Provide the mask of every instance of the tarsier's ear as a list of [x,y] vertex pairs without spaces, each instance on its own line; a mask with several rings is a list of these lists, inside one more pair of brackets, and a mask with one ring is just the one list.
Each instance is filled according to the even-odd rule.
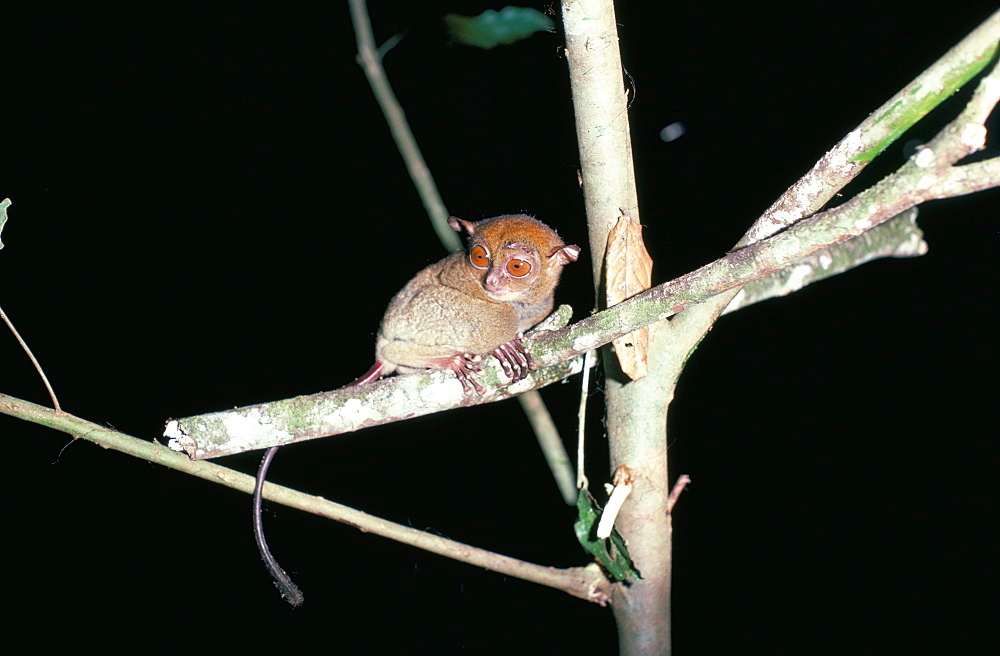
[[456,217],[452,216],[448,219],[449,226],[457,232],[463,232],[470,236],[474,234],[474,224],[468,221],[462,220]]
[[564,265],[577,260],[582,248],[576,245],[565,245],[554,249],[549,255],[550,260],[554,258],[556,262]]

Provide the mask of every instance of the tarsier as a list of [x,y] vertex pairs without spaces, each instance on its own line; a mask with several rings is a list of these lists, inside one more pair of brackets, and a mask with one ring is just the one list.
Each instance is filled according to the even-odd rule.
[[[554,292],[564,265],[577,260],[581,247],[563,244],[556,232],[538,220],[524,215],[505,215],[472,223],[451,216],[448,225],[468,238],[468,250],[451,255],[419,272],[390,302],[381,323],[376,342],[374,367],[350,385],[363,384],[390,373],[407,374],[430,369],[451,369],[467,394],[486,392],[474,377],[485,354],[496,357],[511,383],[525,378],[536,366],[521,341],[524,332],[543,320],[553,310]],[[253,507],[254,532],[260,554],[284,598],[295,607],[303,602],[302,594],[272,556],[264,539],[261,521],[261,493],[267,470],[278,447],[269,447],[258,470]]]

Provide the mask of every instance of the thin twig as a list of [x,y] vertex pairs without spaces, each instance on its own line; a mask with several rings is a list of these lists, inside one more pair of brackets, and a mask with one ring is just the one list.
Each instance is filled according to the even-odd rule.
[[40,377],[49,394],[56,412],[62,412],[61,408],[56,395],[42,367],[35,357],[27,344],[16,329],[12,322],[5,312],[0,307],[0,318],[2,318],[15,338],[29,358]]
[[680,476],[677,480],[668,497],[667,510],[667,514],[671,514],[681,494],[691,482],[691,477],[685,474]]
[[[350,0],[350,9],[358,47],[357,59],[366,76],[413,182],[421,198],[436,233],[445,248],[451,252],[462,249],[461,238],[448,225],[449,214],[406,118],[402,107],[396,98],[382,64],[382,59],[402,38],[397,34],[380,47],[376,48],[365,0]],[[533,389],[528,389],[518,396],[518,400],[527,417],[555,481],[565,502],[572,506],[576,500],[576,491],[572,483],[572,471],[567,454],[556,427],[539,393]]]
[[[449,215],[407,121],[404,112],[393,91],[390,83],[381,64],[381,59],[391,46],[387,44],[384,51],[376,46],[365,0],[348,0],[358,48],[358,62],[361,66],[387,122],[394,140],[431,221],[437,236],[450,252],[461,250],[462,244],[458,234],[448,226]],[[389,40],[394,46],[399,38]]]
[[564,501],[568,505],[575,505],[577,491],[574,483],[573,472],[568,454],[550,414],[537,390],[530,390],[516,397],[528,419],[542,452]]
[[587,401],[589,397],[590,377],[590,372],[595,360],[596,351],[590,350],[585,355],[581,381],[581,390],[577,421],[578,425],[577,466],[577,489],[587,489],[588,481],[585,472],[585,425]]
[[[35,368],[48,392],[52,401],[54,409],[58,412],[62,411],[56,395],[43,369],[27,344],[16,329],[11,320],[0,307],[0,316],[24,351]],[[6,209],[12,204],[11,199],[7,198],[0,202],[0,232],[1,234],[8,218]],[[3,249],[3,244],[0,240],[0,249]]]

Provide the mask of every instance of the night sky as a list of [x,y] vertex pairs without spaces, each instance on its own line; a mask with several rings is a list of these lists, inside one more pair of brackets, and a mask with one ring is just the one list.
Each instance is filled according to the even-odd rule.
[[[33,348],[68,412],[151,441],[167,419],[337,388],[371,365],[375,329],[389,299],[415,272],[443,255],[358,65],[346,3],[336,2],[321,13],[283,13],[272,4],[245,3],[232,12],[135,16],[86,12],[5,23],[0,197],[13,200],[0,254],[1,305]],[[919,214],[931,251],[922,258],[882,261],[722,319],[687,364],[670,417],[671,478],[686,472],[694,481],[675,512],[674,640],[676,654],[966,653],[995,639],[998,441],[995,323],[999,193],[925,204]],[[7,636],[39,645],[139,650],[224,648],[301,654],[360,649],[393,653],[614,653],[617,641],[610,609],[393,543],[292,509],[264,506],[273,552],[306,592],[306,606],[293,611],[281,601],[257,557],[246,496],[82,441],[0,415],[8,466],[2,482]],[[631,125],[646,242],[655,261],[654,282],[664,282],[725,254],[757,216],[841,137],[991,13],[995,5],[826,2],[821,15],[786,9],[678,3],[671,9],[622,2],[618,16],[624,63],[632,83]],[[568,79],[559,34],[541,34],[515,46],[480,51],[450,43],[440,26],[442,13],[477,14],[491,4],[372,2],[376,39],[405,35],[384,63],[450,212],[468,220],[525,211],[554,226],[568,242],[587,245]],[[562,504],[525,420],[511,400],[290,447],[277,454],[271,480],[444,536],[545,565],[572,566],[588,562],[572,533],[575,511]],[[927,140],[962,108],[971,84],[869,166],[856,191],[900,166],[913,143]],[[0,392],[47,405],[48,396],[13,338],[0,328]],[[589,252],[566,270],[557,298],[585,317],[593,306]],[[542,391],[570,448],[574,448],[579,380]],[[598,391],[591,414],[589,475],[594,487],[608,474]],[[221,464],[252,473],[259,453],[224,458]],[[680,121],[688,132],[669,144],[658,137],[663,126]],[[995,130],[989,155],[1000,154]]]

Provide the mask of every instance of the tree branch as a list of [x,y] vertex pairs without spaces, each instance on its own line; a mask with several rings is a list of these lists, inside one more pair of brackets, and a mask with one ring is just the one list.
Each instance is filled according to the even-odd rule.
[[[738,243],[739,247],[773,234],[818,211],[863,170],[869,162],[909,128],[985,68],[995,56],[1000,38],[1000,11],[997,11],[869,116],[843,138],[761,215]],[[687,312],[672,322],[677,346],[687,353],[697,345],[736,294],[734,290]]]
[[[266,483],[262,493],[266,499],[353,526],[358,529],[466,563],[560,590],[582,599],[603,605],[608,602],[610,583],[595,565],[563,569],[538,565],[488,551],[395,523],[322,498],[271,483]],[[255,482],[254,477],[207,461],[196,461],[159,444],[139,439],[68,414],[5,395],[0,394],[0,412],[74,435],[108,448],[204,479],[252,495]]]
[[[812,208],[821,206],[902,131],[985,66],[996,52],[1000,10],[843,139],[757,221],[742,241],[751,245],[687,275],[660,286],[561,331],[533,336],[533,356],[541,365],[552,365],[667,317],[691,305],[776,272],[789,265],[859,235],[925,200],[969,193],[1000,184],[1000,168],[992,161],[953,168],[958,159],[982,147],[985,136],[983,122],[996,103],[996,70],[984,79],[962,117],[948,125],[932,143],[892,176],[843,205],[795,224],[795,219]],[[338,434],[456,407],[494,401],[552,382],[579,369],[578,362],[553,370],[546,368],[506,390],[493,389],[481,398],[465,398],[452,378],[442,371],[411,375],[364,386],[170,421],[165,432],[173,447],[187,451],[194,458],[204,458]],[[731,295],[704,307],[710,321],[731,302]],[[502,382],[498,369],[490,360],[484,380],[492,389]],[[686,314],[689,325],[702,323],[701,313]],[[703,329],[685,340],[691,347],[700,339]]]
[[771,235],[818,211],[863,170],[867,164],[922,118],[963,86],[990,63],[996,53],[1000,36],[1000,11],[997,11],[846,135],[756,220],[739,245],[750,243]]
[[[633,382],[623,371],[615,352],[607,347],[600,352],[605,374],[605,420],[611,468],[618,473],[623,467],[634,474],[634,491],[615,521],[623,537],[629,542],[630,556],[644,575],[631,586],[617,586],[611,591],[621,653],[633,653],[633,638],[645,645],[644,653],[670,653],[671,522],[662,510],[669,493],[667,489],[666,416],[677,378],[669,367],[670,325],[661,321],[646,331],[644,376]],[[611,266],[603,255],[608,251],[611,230],[623,213],[640,224],[640,216],[616,18],[613,0],[561,0],[562,16],[566,39],[566,59],[571,87],[590,243],[593,256],[594,285],[599,309],[605,306]]]
[[[997,101],[991,90],[999,74],[996,69],[983,80],[966,110],[896,172],[844,204],[797,223],[782,232],[741,249],[674,280],[667,282],[561,330],[532,332],[527,338],[533,357],[543,368],[517,384],[503,389],[495,389],[503,380],[498,364],[488,361],[484,381],[491,389],[482,397],[466,397],[455,378],[446,372],[430,372],[389,379],[357,387],[170,421],[165,434],[176,448],[183,449],[195,458],[206,458],[337,434],[462,406],[497,401],[526,390],[541,387],[578,371],[581,363],[568,360],[623,335],[676,314],[680,310],[779,271],[807,257],[817,255],[822,251],[855,238],[925,201],[970,192],[952,179],[953,163],[984,146],[985,126],[966,119],[987,116],[982,107]],[[992,176],[974,181],[975,188],[1000,186],[1000,174],[981,167],[978,171]]]
[[777,272],[743,286],[721,314],[727,314],[765,300],[789,294],[809,285],[842,273],[879,258],[888,257],[910,257],[924,255],[928,249],[921,230],[916,223],[918,210],[914,207],[857,237],[817,252]]
[[[751,244],[695,271],[657,287],[560,331],[534,331],[528,340],[534,358],[543,368],[519,383],[503,389],[496,389],[503,381],[499,366],[489,360],[483,380],[491,389],[483,397],[467,398],[452,375],[439,371],[394,378],[362,386],[169,421],[165,433],[174,448],[185,450],[192,458],[207,458],[333,435],[462,406],[496,401],[549,384],[578,371],[581,365],[569,359],[717,295],[778,272],[796,262],[854,238],[925,201],[966,194],[1000,185],[1000,168],[994,160],[955,167],[956,162],[985,146],[985,121],[1000,97],[1000,74],[996,67],[982,81],[964,111],[894,174],[840,206],[798,222],[766,239],[753,241],[752,232],[763,234],[761,226],[747,233]],[[996,41],[985,47],[984,25],[1000,34],[1000,11],[948,53],[959,52],[976,62],[996,52]],[[850,147],[838,145],[838,162],[852,152],[856,158],[866,157],[876,145],[858,137]],[[773,225],[784,220],[778,201],[760,221]],[[864,124],[851,134],[865,134]],[[967,47],[971,39],[978,48]]]

